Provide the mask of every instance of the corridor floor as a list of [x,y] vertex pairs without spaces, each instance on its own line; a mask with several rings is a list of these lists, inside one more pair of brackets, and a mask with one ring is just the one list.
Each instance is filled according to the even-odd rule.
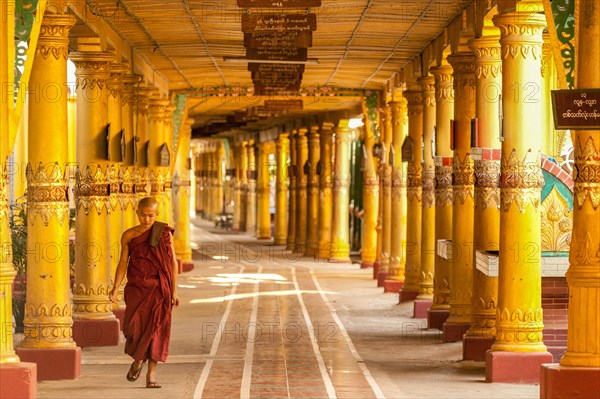
[[192,228],[195,269],[179,276],[179,290],[182,306],[174,310],[169,359],[157,368],[157,378],[163,389],[145,389],[144,372],[137,382],[130,383],[125,379],[131,360],[123,351],[123,343],[115,347],[92,347],[82,349],[82,377],[71,381],[45,381],[38,384],[38,398],[366,398],[538,398],[540,388],[534,385],[488,384],[484,382],[485,374],[484,363],[461,362],[462,343],[443,343],[440,331],[425,329],[426,320],[412,318],[412,302],[397,305],[398,294],[384,294],[371,278],[372,270],[361,270],[358,264],[332,264],[305,257],[300,258],[267,241],[255,240],[245,233],[236,234],[216,230],[207,222],[196,219]]

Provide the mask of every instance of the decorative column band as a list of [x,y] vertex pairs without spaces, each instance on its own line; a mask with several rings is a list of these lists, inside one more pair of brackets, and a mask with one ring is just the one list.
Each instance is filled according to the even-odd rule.
[[424,171],[422,178],[422,199],[424,207],[431,207],[435,206],[436,194],[435,185],[436,187],[436,174],[434,170]]
[[162,194],[165,190],[165,179],[161,171],[150,170],[149,175],[150,191],[150,195],[155,196]]
[[537,210],[539,208],[541,196],[541,190],[544,184],[544,179],[541,170],[541,160],[540,153],[527,152],[523,159],[520,160],[515,149],[513,149],[508,157],[504,156],[502,160],[502,169],[501,186],[502,194],[501,199],[503,211],[508,211],[513,203],[515,203],[520,212],[524,212],[528,204]]
[[466,154],[462,161],[456,154],[452,164],[453,171],[452,177],[453,189],[453,197],[455,203],[458,199],[462,205],[470,195],[472,199],[474,196],[474,182],[475,178],[474,173],[474,164],[469,154]]
[[74,15],[53,15],[45,14],[40,29],[38,41],[35,51],[35,56],[39,55],[46,60],[51,56],[57,60],[61,59],[68,60],[68,55],[69,31],[76,21]]
[[493,206],[499,208],[500,204],[500,192],[501,170],[500,162],[501,154],[501,149],[472,148],[471,155],[474,161],[475,187],[475,207],[484,209]]
[[68,187],[66,175],[66,169],[63,170],[56,162],[48,167],[40,162],[35,170],[28,163],[26,172],[27,180],[27,190],[28,218],[33,225],[38,216],[39,216],[46,227],[51,219],[54,216],[61,226],[68,220],[69,213],[68,202]]
[[86,215],[94,207],[99,215],[104,207],[108,212],[110,209],[109,197],[110,191],[110,187],[107,174],[99,164],[94,167],[87,165],[84,169],[78,168],[76,174],[76,184],[73,190],[75,195],[76,207],[78,210],[82,207]]
[[576,144],[579,148],[579,150],[575,157],[575,165],[573,173],[575,198],[578,206],[582,207],[586,199],[589,199],[594,209],[600,207],[600,152],[597,148],[592,137],[589,137],[584,146],[579,140]]
[[409,163],[407,169],[407,198],[410,200],[415,200],[421,203],[422,195],[422,171],[421,166],[413,163]]
[[520,19],[509,13],[505,14],[498,14],[493,19],[495,25],[500,29],[501,33],[500,43],[502,47],[502,58],[505,59],[509,57],[515,59],[519,57],[528,58],[541,59],[543,42],[541,34],[546,25],[546,19],[544,13],[536,14],[527,14],[527,20]]
[[452,170],[453,159],[452,157],[435,157],[435,202],[436,206],[442,206],[451,205],[453,202]]

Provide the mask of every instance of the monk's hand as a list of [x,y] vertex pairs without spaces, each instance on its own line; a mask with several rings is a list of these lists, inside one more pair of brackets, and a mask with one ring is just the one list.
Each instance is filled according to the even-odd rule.
[[180,304],[180,300],[177,294],[173,294],[172,299],[172,306],[174,307],[178,307]]
[[109,292],[108,296],[111,302],[116,303],[117,301],[115,290],[114,288]]

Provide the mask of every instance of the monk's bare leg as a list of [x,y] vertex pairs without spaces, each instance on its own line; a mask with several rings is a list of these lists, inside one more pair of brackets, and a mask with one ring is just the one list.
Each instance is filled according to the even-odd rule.
[[155,375],[155,371],[158,362],[152,359],[148,359],[148,369],[147,373],[146,380],[147,387],[158,388],[161,386],[157,383],[156,382]]

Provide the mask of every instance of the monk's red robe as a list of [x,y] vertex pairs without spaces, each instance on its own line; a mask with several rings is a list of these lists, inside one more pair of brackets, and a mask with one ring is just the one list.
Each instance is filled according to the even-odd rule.
[[136,360],[140,361],[148,358],[158,361],[166,362],[170,337],[172,302],[171,288],[173,260],[170,242],[170,235],[173,229],[168,226],[164,228],[158,247],[152,247],[148,241],[152,228],[130,241],[128,245],[129,253],[129,262],[127,270],[127,282],[124,292],[124,297],[126,305],[124,320],[123,332],[126,338],[125,352]]

